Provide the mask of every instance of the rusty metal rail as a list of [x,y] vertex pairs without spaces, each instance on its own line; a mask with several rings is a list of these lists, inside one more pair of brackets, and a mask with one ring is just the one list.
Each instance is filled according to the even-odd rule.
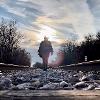
[[0,63],[0,71],[13,70],[20,70],[29,69],[31,67],[27,66],[20,65],[8,64]]
[[100,60],[95,60],[93,61],[85,62],[74,64],[73,64],[62,66],[59,67],[65,70],[71,70],[84,71],[100,71]]
[[[74,64],[67,65],[63,66],[58,67],[65,70],[70,70],[83,71],[100,71],[100,60],[95,60],[93,61],[85,62]],[[25,70],[32,69],[33,71],[34,68],[27,66],[20,65],[8,64],[0,63],[0,71],[14,70]],[[55,67],[54,69],[56,69]],[[58,69],[58,68],[57,67],[57,69]]]

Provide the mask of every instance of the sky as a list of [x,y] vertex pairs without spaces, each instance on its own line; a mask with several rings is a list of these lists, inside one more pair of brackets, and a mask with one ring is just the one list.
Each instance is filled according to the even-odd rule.
[[[0,18],[4,17],[3,18],[16,20],[16,23],[17,21],[19,31],[24,34],[25,38],[22,40],[21,45],[24,49],[25,47],[27,51],[31,53],[32,57],[32,63],[39,61],[41,62],[41,60],[38,55],[37,52],[38,46],[39,48],[39,43],[42,41],[44,36],[47,36],[52,43],[52,44],[56,53],[60,44],[67,40],[73,40],[82,41],[84,38],[88,33],[93,34],[94,34],[99,31],[100,31],[100,0],[0,0]],[[55,59],[56,54],[55,52],[52,58],[51,56],[51,59]]]

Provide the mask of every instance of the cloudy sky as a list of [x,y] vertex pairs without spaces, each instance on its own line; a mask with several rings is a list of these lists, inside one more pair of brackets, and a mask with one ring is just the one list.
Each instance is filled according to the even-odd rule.
[[13,19],[17,21],[18,27],[21,32],[25,35],[25,39],[23,41],[21,45],[27,49],[32,55],[32,62],[40,61],[40,60],[37,54],[37,49],[39,45],[40,41],[42,41],[44,36],[48,36],[50,38],[48,39],[52,41],[54,47],[58,47],[59,43],[60,44],[67,39],[76,40],[82,40],[85,35],[89,33],[94,34],[98,31],[100,31],[100,0],[0,0],[0,15],[1,19],[3,17],[7,19]]

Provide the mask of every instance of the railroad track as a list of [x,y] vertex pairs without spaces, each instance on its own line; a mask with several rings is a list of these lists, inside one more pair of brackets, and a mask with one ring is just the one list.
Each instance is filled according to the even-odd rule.
[[[100,60],[95,60],[93,61],[85,62],[74,64],[66,65],[64,66],[60,66],[58,67],[64,70],[70,70],[83,71],[100,71]],[[0,63],[0,71],[5,71],[18,70],[29,70],[27,69],[31,70],[29,69],[33,70],[34,68],[27,66],[20,65],[8,64]],[[59,68],[54,68],[55,70]],[[53,69],[53,68],[52,67],[52,69]]]
[[18,70],[29,69],[29,66],[18,65],[10,64],[0,63],[0,69],[1,71],[6,70]]
[[62,66],[59,67],[65,70],[70,70],[83,71],[100,71],[100,60],[95,60],[93,61],[85,62],[74,64],[73,64]]

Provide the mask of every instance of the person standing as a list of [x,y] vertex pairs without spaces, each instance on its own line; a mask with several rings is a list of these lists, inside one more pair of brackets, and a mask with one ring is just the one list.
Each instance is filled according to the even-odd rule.
[[44,71],[48,70],[47,69],[49,56],[51,52],[51,56],[53,53],[53,49],[50,41],[48,41],[48,39],[45,35],[44,39],[45,40],[41,42],[39,48],[38,53],[39,51],[38,55],[42,58],[43,61]]

